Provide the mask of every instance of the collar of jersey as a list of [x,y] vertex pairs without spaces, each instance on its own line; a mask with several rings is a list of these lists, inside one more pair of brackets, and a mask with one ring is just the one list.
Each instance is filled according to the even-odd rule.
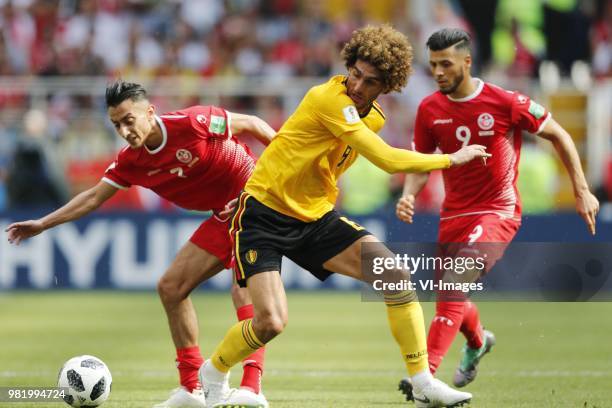
[[165,126],[163,122],[159,116],[155,115],[155,119],[159,125],[161,129],[162,133],[162,142],[159,147],[153,150],[148,149],[145,144],[145,146],[144,146],[148,153],[151,154],[156,154],[160,152],[165,146],[167,142],[167,131]]
[[484,86],[484,81],[478,78],[472,78],[478,82],[477,87],[475,91],[471,94],[465,97],[456,99],[451,97],[450,95],[446,95],[448,99],[454,102],[466,102],[471,100],[475,98],[481,93]]

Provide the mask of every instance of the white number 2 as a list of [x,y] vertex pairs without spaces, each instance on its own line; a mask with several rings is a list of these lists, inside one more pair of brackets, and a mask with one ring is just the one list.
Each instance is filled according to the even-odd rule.
[[478,240],[483,233],[483,228],[481,225],[477,225],[474,229],[471,234],[468,235],[469,239],[468,243],[471,244],[472,244]]
[[182,167],[176,167],[170,170],[171,175],[172,174],[178,174],[176,175],[181,178],[185,178],[188,176],[185,176],[183,171]]
[[459,126],[456,130],[456,138],[460,141],[462,142],[462,147],[464,147],[468,145],[471,137],[471,133],[469,128],[466,126]]

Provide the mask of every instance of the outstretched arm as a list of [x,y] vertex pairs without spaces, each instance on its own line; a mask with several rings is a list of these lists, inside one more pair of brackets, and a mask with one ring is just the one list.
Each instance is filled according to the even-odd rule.
[[48,229],[60,224],[80,218],[96,209],[104,202],[114,195],[118,189],[101,180],[97,185],[77,195],[65,205],[53,212],[37,220],[32,220],[14,223],[8,226],[5,231],[8,233],[8,241],[17,245],[23,240],[37,235]]
[[596,223],[595,219],[596,215],[599,210],[599,203],[595,196],[590,192],[588,186],[575,145],[569,133],[554,120],[555,119],[549,118],[542,131],[537,135],[551,141],[563,163],[573,184],[574,195],[576,200],[576,209],[579,215],[585,220],[590,232],[594,235],[596,231]]
[[479,145],[469,145],[452,154],[424,154],[408,150],[394,148],[385,143],[377,134],[365,127],[356,131],[344,133],[341,137],[342,140],[375,165],[380,168],[389,173],[406,172],[427,172],[438,169],[445,169],[453,166],[465,164],[476,158],[492,156],[485,151],[486,147]]
[[230,127],[232,134],[237,135],[246,132],[253,134],[262,144],[267,145],[270,143],[276,134],[276,132],[268,123],[256,116],[241,114],[230,112],[231,116]]

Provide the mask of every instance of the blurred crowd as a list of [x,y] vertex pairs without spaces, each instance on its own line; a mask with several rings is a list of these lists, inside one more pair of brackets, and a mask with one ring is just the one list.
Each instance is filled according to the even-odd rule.
[[[405,92],[381,100],[389,118],[382,135],[393,146],[409,147],[414,117],[419,101],[435,89],[428,76],[424,44],[427,37],[441,27],[460,27],[472,32],[475,42],[475,71],[490,81],[533,94],[532,84],[537,80],[542,61],[552,61],[561,77],[570,75],[577,61],[586,61],[593,79],[608,82],[612,76],[612,2],[603,0],[233,0],[0,0],[0,78],[28,77],[47,78],[89,76],[112,78],[119,76],[141,81],[164,77],[289,79],[299,77],[325,77],[344,71],[338,52],[353,30],[368,23],[389,22],[409,36],[415,50],[415,73]],[[44,107],[37,106],[28,90],[0,89],[0,210],[57,205],[96,182],[120,144],[106,120],[102,98],[70,94],[70,90],[46,93]],[[351,213],[368,213],[386,205],[401,187],[402,179],[380,173],[360,160],[346,177],[343,204]],[[224,97],[217,101],[226,109],[258,114],[278,129],[290,112],[281,90],[277,96],[258,97],[251,95]],[[116,199],[115,207],[157,208],[164,204],[138,190]],[[156,95],[163,110],[170,110],[207,100],[191,93],[182,98],[164,99],[164,94]],[[423,207],[432,211],[440,204],[441,184],[434,181],[424,194]],[[553,191],[558,169],[554,166],[542,166],[549,175],[529,178],[549,184],[546,189],[530,187],[530,191]],[[612,165],[606,165],[607,176],[599,187],[601,199],[609,199],[612,194]],[[367,179],[381,188],[379,194],[364,194],[357,180]],[[556,207],[554,200],[545,208],[536,211],[546,211]],[[537,153],[551,156],[547,150],[536,149]]]

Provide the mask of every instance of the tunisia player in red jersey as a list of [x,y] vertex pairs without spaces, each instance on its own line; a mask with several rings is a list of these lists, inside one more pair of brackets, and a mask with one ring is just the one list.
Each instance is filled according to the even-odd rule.
[[[443,170],[445,198],[441,211],[438,241],[443,244],[454,243],[498,243],[492,248],[482,273],[486,273],[503,253],[503,249],[515,236],[521,221],[521,204],[516,184],[517,180],[522,130],[533,133],[552,142],[573,183],[577,211],[585,221],[591,233],[595,235],[595,218],[600,205],[589,190],[575,146],[569,134],[556,122],[545,108],[520,93],[508,91],[471,76],[470,36],[460,29],[443,29],[433,34],[427,41],[430,68],[439,90],[422,101],[418,109],[415,126],[414,147],[419,152],[430,153],[437,149],[448,155],[469,144],[484,145],[492,156],[483,162],[475,161],[459,168]],[[476,305],[468,301],[458,302],[447,301],[439,296],[436,306],[436,314],[430,326],[428,337],[428,357],[431,372],[435,372],[460,330],[467,340],[460,363],[454,377],[454,386],[463,387],[475,379],[480,358],[490,350],[496,339],[491,332],[483,330]],[[396,207],[396,214],[401,221],[412,223],[415,197],[428,181],[428,173],[407,175],[403,193]],[[399,385],[406,392],[409,385],[404,381]]]
[[[37,235],[54,226],[80,218],[96,209],[120,189],[126,189],[133,185],[149,188],[160,196],[186,209],[213,212],[212,216],[201,224],[186,244],[181,248],[173,262],[158,282],[158,292],[167,314],[171,334],[175,345],[181,386],[171,394],[170,398],[156,407],[212,407],[215,403],[222,402],[229,392],[229,386],[225,383],[199,385],[198,370],[203,361],[198,345],[198,321],[189,294],[196,287],[222,270],[231,266],[232,252],[228,224],[234,202],[254,168],[255,162],[247,146],[241,143],[235,136],[249,132],[265,145],[269,144],[276,132],[264,121],[254,116],[232,113],[214,106],[195,106],[158,116],[147,98],[145,89],[139,84],[116,81],[105,90],[109,117],[118,133],[128,144],[109,167],[98,184],[76,196],[64,206],[40,219],[14,223],[7,228],[9,241],[18,244],[21,240]],[[268,406],[259,389],[265,353],[258,351],[244,360],[244,372],[240,391],[246,404]],[[239,320],[253,318],[253,308],[247,291],[235,285],[232,289],[232,296]]]

